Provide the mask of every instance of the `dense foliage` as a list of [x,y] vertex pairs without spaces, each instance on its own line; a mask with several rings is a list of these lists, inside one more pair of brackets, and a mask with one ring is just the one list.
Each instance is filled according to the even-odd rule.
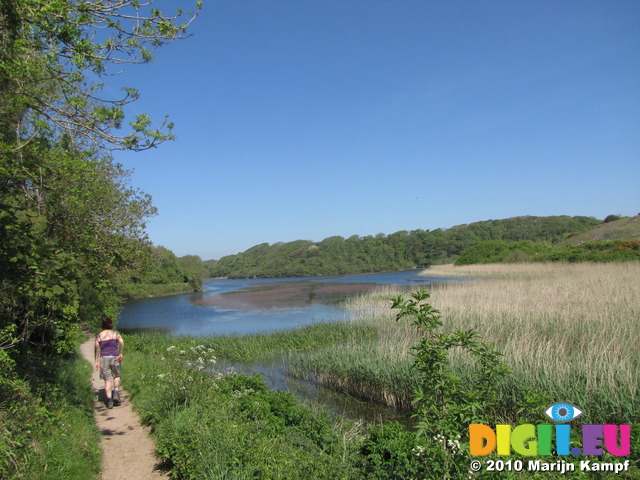
[[139,250],[142,260],[134,267],[126,271],[119,282],[114,285],[119,298],[126,299],[169,294],[202,291],[202,281],[209,276],[209,269],[199,256],[191,255],[178,257],[171,251],[161,246],[153,246],[145,245]]
[[192,15],[188,15],[185,24],[179,21],[183,14],[168,18],[145,2],[124,1],[90,2],[27,0],[4,0],[0,14],[0,218],[0,340],[2,353],[14,345],[45,344],[57,352],[69,352],[80,319],[90,322],[105,313],[113,315],[117,306],[115,284],[126,279],[132,269],[141,269],[148,245],[144,230],[146,219],[155,213],[149,197],[128,184],[128,173],[107,154],[110,149],[144,150],[172,138],[169,123],[155,129],[143,114],[130,121],[130,132],[123,135],[124,107],[137,98],[137,91],[127,88],[117,100],[106,93],[100,80],[125,63],[142,63],[151,60],[151,49],[183,35]]
[[[13,418],[13,401],[24,399],[22,415],[48,417],[58,405],[30,402],[29,397],[37,398],[42,391],[37,387],[47,369],[18,369],[24,359],[37,359],[44,364],[51,362],[50,356],[69,356],[76,349],[82,323],[95,327],[103,314],[114,316],[131,283],[143,283],[157,269],[151,261],[158,257],[145,235],[146,220],[156,213],[149,196],[129,185],[128,172],[111,157],[110,150],[145,150],[173,138],[167,118],[156,125],[145,115],[139,115],[126,124],[125,107],[139,97],[136,89],[126,88],[118,98],[102,81],[122,69],[122,65],[149,62],[154,48],[183,36],[195,14],[164,15],[147,1],[3,0],[0,5],[0,424],[2,428],[0,451],[10,462],[3,464],[3,477],[10,471],[20,472],[38,442],[24,440],[24,435],[36,434],[36,429],[23,430],[4,427]],[[184,259],[180,265],[179,282],[195,287],[195,275],[190,259]]]
[[466,249],[483,241],[492,240],[515,241],[555,241],[570,233],[578,232],[601,223],[594,218],[561,216],[543,217],[524,216],[500,220],[491,220],[456,226],[448,229],[401,231],[388,235],[381,234],[365,237],[353,236],[346,239],[339,236],[329,237],[317,243],[303,240],[271,245],[265,243],[253,247],[242,253],[221,258],[212,268],[213,275],[223,277],[277,277],[323,275],[401,270],[450,261]]
[[79,356],[47,358],[32,352],[16,359],[16,375],[0,375],[0,478],[11,478],[29,480],[59,479],[78,480],[98,479],[100,466],[99,433],[93,417],[93,403],[94,393],[87,379],[90,375],[90,365]]
[[604,262],[640,260],[640,241],[634,240],[629,240],[590,242],[574,245],[554,246],[548,243],[525,241],[514,242],[495,240],[480,243],[463,251],[456,261],[456,265],[465,265],[479,263],[547,262],[554,261],[577,262]]

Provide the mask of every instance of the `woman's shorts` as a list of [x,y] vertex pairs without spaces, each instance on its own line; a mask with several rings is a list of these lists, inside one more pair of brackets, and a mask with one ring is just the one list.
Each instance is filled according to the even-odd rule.
[[101,356],[100,359],[100,378],[106,380],[120,377],[120,362],[116,361],[117,356]]

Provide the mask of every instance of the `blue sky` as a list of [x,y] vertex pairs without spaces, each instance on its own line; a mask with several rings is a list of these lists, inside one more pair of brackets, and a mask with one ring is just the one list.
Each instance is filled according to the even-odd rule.
[[[196,254],[206,260],[240,252],[256,244],[303,239],[318,241],[329,236],[390,234],[399,230],[432,229],[477,221],[524,215],[583,215],[603,218],[609,214],[636,215],[640,208],[640,1],[520,1],[222,0],[205,2],[201,15],[192,25],[193,36],[157,50],[154,63],[129,68],[110,82],[139,88],[142,96],[130,113],[144,112],[159,120],[167,113],[175,123],[178,140],[144,153],[116,153],[116,160],[135,170],[131,183],[152,195],[160,214],[147,227],[151,240],[181,255]],[[188,2],[165,1],[167,12]]]

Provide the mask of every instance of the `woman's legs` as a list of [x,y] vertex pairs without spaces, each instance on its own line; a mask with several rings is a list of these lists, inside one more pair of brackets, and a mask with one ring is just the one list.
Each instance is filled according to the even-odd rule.
[[112,408],[115,401],[119,405],[120,397],[119,399],[120,379],[120,372],[119,363],[114,361],[115,357],[101,357],[101,361],[100,365],[101,371],[101,378],[103,378],[105,382],[105,394],[108,408]]
[[105,379],[105,393],[107,401],[107,408],[111,409],[113,406],[112,392],[113,380],[112,378],[108,378],[110,379]]
[[119,393],[120,387],[120,377],[114,377],[113,384],[113,398],[114,402],[119,405],[120,399]]
[[107,400],[111,399],[112,397],[112,392],[114,381],[111,377],[110,379],[105,379],[105,393]]

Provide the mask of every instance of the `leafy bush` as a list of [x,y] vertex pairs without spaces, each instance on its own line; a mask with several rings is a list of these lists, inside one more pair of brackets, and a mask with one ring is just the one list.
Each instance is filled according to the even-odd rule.
[[500,240],[491,240],[482,242],[463,251],[455,262],[456,265],[464,265],[480,263],[523,262],[524,261],[535,261],[539,258],[544,256],[554,250],[551,246],[545,243],[538,243],[530,241],[524,241],[512,242]]
[[62,478],[84,480],[98,477],[100,465],[100,453],[98,445],[98,433],[93,417],[93,392],[88,381],[91,372],[89,364],[78,356],[38,358],[37,352],[32,352],[31,359],[20,359],[18,372],[3,371],[0,380],[0,477],[33,480]]
[[360,464],[367,478],[371,480],[385,480],[396,479],[401,480],[411,478],[426,478],[427,473],[426,466],[420,457],[423,449],[419,450],[415,433],[407,431],[403,426],[396,422],[389,422],[382,425],[377,425],[371,429],[366,439],[362,442],[360,450],[361,457]]
[[611,262],[640,260],[640,241],[634,240],[629,241],[611,241],[587,242],[577,245],[570,245],[556,249],[548,254],[546,261],[555,261],[578,262],[590,261],[595,262]]
[[[426,302],[430,295],[427,291],[417,291],[407,300],[400,296],[394,298],[392,308],[399,310],[395,320],[409,319],[422,335],[420,343],[414,348],[416,367],[421,374],[421,386],[416,392],[414,402],[418,433],[418,437],[426,436],[428,443],[419,453],[430,460],[430,476],[444,478],[462,478],[468,471],[468,458],[461,448],[460,440],[464,438],[470,423],[487,423],[500,401],[497,384],[509,372],[500,360],[501,354],[491,346],[477,341],[479,334],[473,329],[448,332],[442,330],[443,324],[439,311]],[[451,371],[448,355],[452,349],[460,349],[468,353],[475,362],[475,374],[464,381]]]
[[602,223],[607,223],[619,220],[623,217],[614,214],[610,214],[612,215],[609,215],[604,219]]

